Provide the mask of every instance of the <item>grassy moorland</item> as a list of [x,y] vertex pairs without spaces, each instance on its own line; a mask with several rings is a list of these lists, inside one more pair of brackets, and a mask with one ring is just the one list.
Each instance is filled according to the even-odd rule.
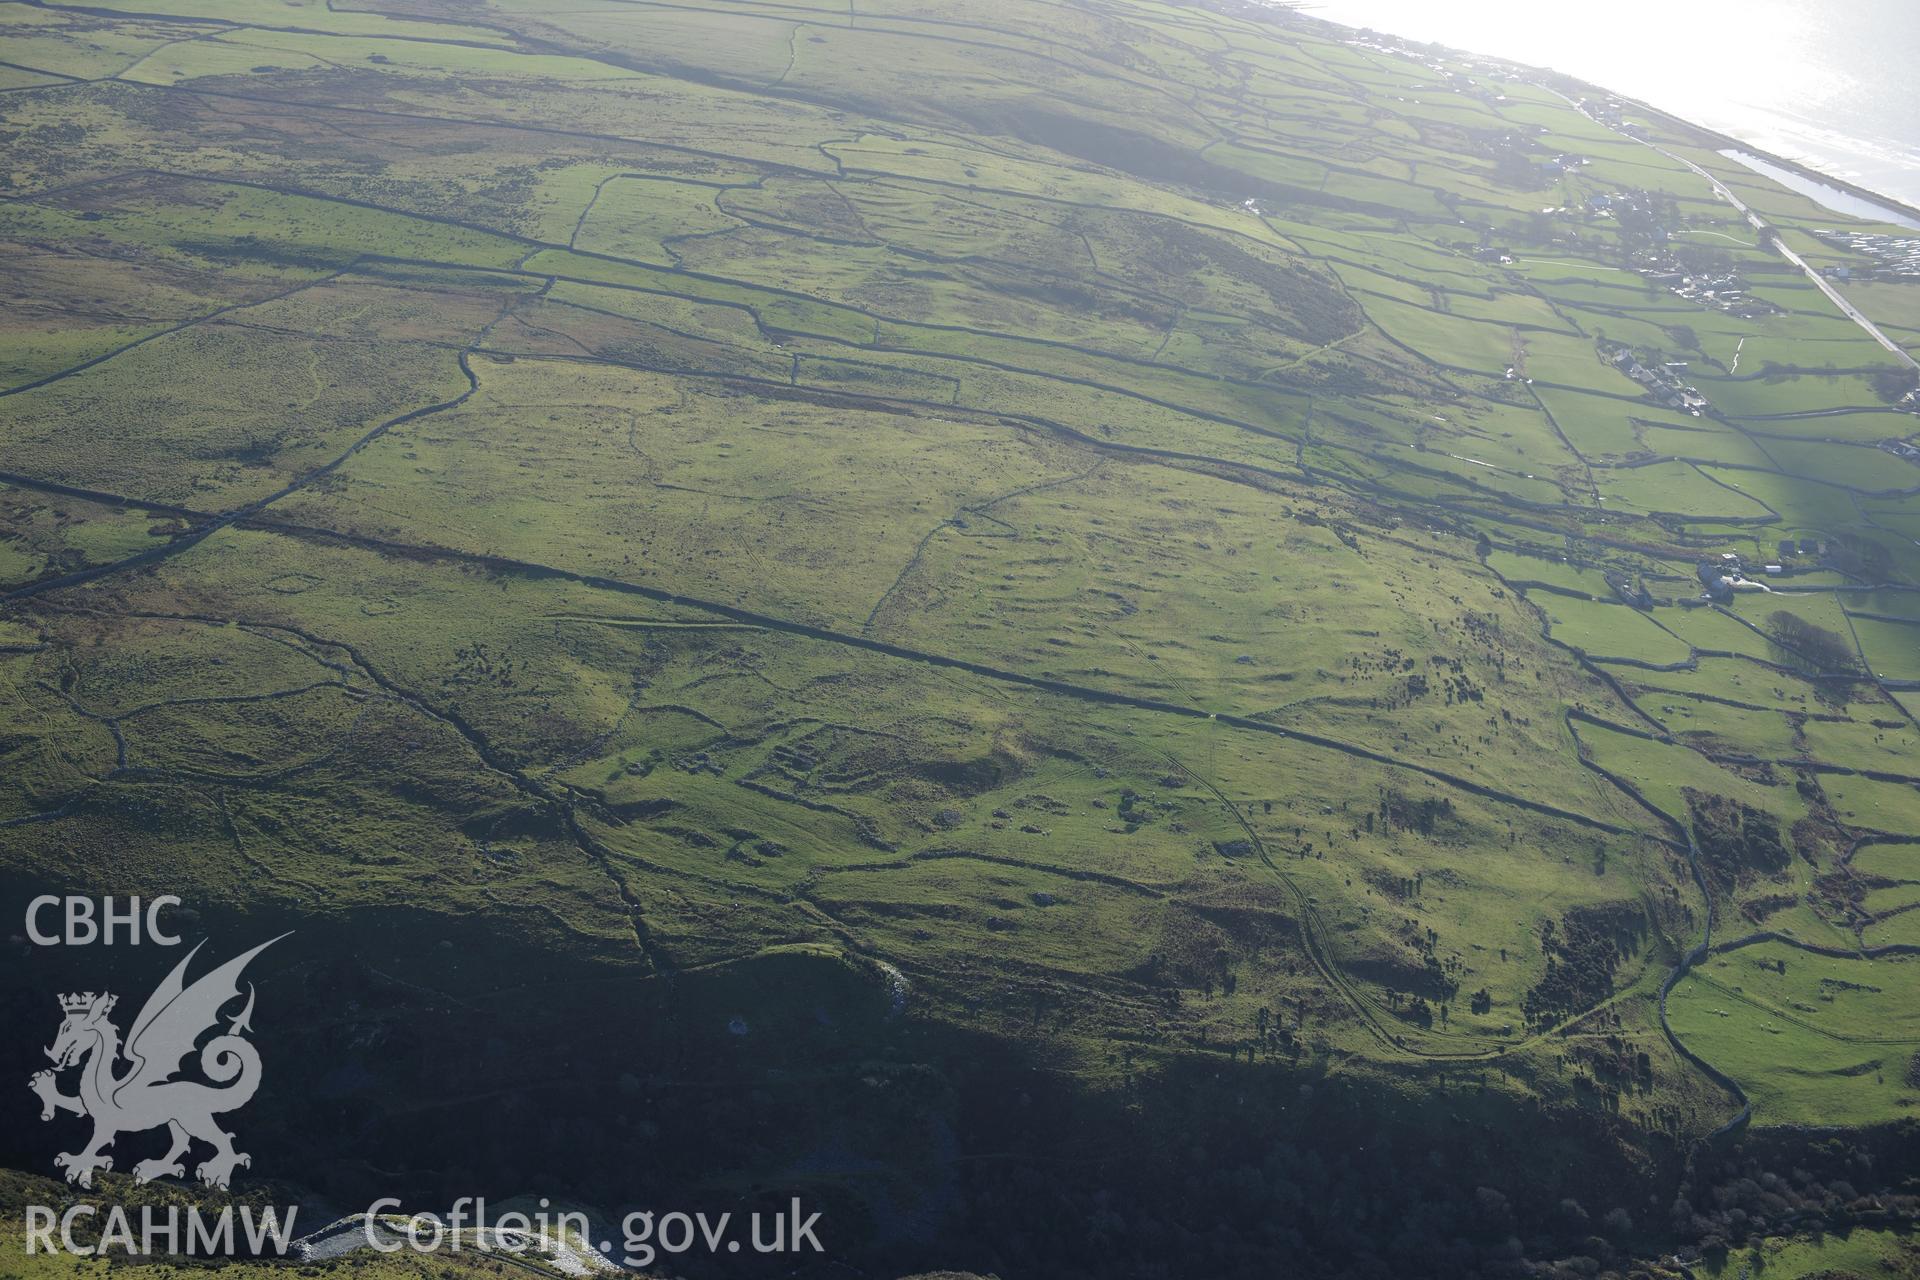
[[[1920,1054],[1920,468],[1875,446],[1915,434],[1912,369],[1843,315],[1688,164],[1710,171],[1817,265],[1862,264],[1812,231],[1866,228],[1722,160],[1711,137],[1524,69],[1361,41],[1301,18],[1124,1],[897,4],[230,0],[0,1],[0,289],[0,869],[11,888],[180,895],[219,942],[294,927],[262,1037],[302,1088],[259,1100],[255,1148],[315,1192],[355,1204],[371,1189],[729,1205],[802,1186],[830,1207],[847,1261],[1030,1274],[1243,1274],[1470,1275],[1526,1257],[1628,1258],[1903,1212]],[[1874,285],[1854,301],[1898,339],[1914,333],[1913,286]],[[1740,278],[1740,306],[1667,288],[1668,271]],[[1754,581],[1709,600],[1697,570],[1731,555]],[[9,988],[27,1024],[44,1015],[43,965]],[[28,1133],[6,1154],[37,1170],[54,1148]],[[1761,1192],[1755,1160],[1804,1175]],[[486,1106],[487,1124],[449,1122],[449,1102]]]

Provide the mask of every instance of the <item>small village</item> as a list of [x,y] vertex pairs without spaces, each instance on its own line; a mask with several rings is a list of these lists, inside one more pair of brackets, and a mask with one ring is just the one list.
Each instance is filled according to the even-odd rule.
[[1640,385],[1648,395],[1666,407],[1682,411],[1697,418],[1712,406],[1697,388],[1685,381],[1684,371],[1688,366],[1683,362],[1657,362],[1651,366],[1644,364],[1630,347],[1623,346],[1611,347],[1603,345],[1601,349],[1602,357],[1607,363]]
[[1667,288],[1670,292],[1699,306],[1745,319],[1758,318],[1778,314],[1781,309],[1769,301],[1748,294],[1746,282],[1735,272],[1689,274],[1671,259],[1636,265],[1636,269],[1644,277]]
[[[1742,318],[1755,318],[1778,313],[1779,307],[1750,293],[1747,281],[1730,266],[1713,267],[1691,266],[1670,247],[1670,232],[1666,223],[1672,212],[1669,205],[1665,215],[1647,191],[1621,190],[1589,196],[1585,208],[1590,216],[1611,219],[1635,233],[1644,246],[1632,249],[1628,262],[1629,268],[1647,280],[1696,305]],[[1559,156],[1552,163],[1563,172],[1586,163],[1580,156]]]
[[1698,306],[1746,319],[1763,317],[1779,313],[1780,308],[1768,301],[1751,294],[1744,278],[1733,270],[1689,270],[1674,255],[1661,251],[1644,251],[1635,255],[1630,265],[1643,278]]

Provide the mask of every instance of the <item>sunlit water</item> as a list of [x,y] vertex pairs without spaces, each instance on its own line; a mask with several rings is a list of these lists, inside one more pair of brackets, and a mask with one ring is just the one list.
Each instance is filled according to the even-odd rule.
[[1789,188],[1806,195],[1824,207],[1853,215],[1870,221],[1877,220],[1920,231],[1920,219],[1891,207],[1813,179],[1737,149],[1724,149],[1719,153],[1769,177]]
[[1299,7],[1321,18],[1560,70],[1911,204],[1920,205],[1920,0],[1495,0],[1305,0]]

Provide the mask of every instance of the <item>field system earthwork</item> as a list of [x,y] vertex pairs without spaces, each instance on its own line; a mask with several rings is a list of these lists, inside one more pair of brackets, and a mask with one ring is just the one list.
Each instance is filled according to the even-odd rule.
[[[1825,210],[1718,154],[1725,141],[1543,73],[1372,41],[1298,18],[1153,4],[426,0],[0,1],[0,863],[11,883],[181,895],[231,947],[272,925],[311,939],[282,1070],[317,1082],[273,1124],[381,1134],[377,1168],[426,1177],[420,1136],[438,1099],[504,1095],[569,1118],[544,1138],[454,1140],[468,1171],[660,1150],[726,1081],[736,1127],[656,1162],[683,1187],[809,1176],[839,1189],[883,1243],[1003,1174],[970,1134],[961,1053],[997,1055],[991,1106],[1152,1112],[1177,1082],[1292,1127],[1342,1096],[1487,1131],[1571,1115],[1625,1167],[1673,1159],[1715,1133],[1885,1129],[1920,1105],[1920,458],[1914,402],[1920,283],[1842,284],[1852,319],[1805,272],[1872,266],[1825,231],[1903,233]],[[307,1179],[338,1188],[363,1172],[344,1135]],[[774,1139],[751,1125],[803,1096],[822,1118]]]

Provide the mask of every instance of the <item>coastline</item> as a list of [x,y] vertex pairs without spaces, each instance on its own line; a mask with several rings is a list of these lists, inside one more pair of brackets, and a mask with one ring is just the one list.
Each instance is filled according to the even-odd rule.
[[[1700,123],[1636,97],[1618,92],[1573,74],[1434,41],[1415,40],[1381,28],[1363,28],[1321,16],[1302,6],[1311,0],[1226,0],[1205,7],[1215,7],[1238,16],[1314,24],[1352,36],[1364,29],[1401,43],[1407,50],[1440,49],[1450,56],[1500,66],[1585,95],[1609,97],[1667,126],[1676,127],[1704,141],[1711,150],[1735,149],[1804,178],[1920,221],[1920,204],[1910,202],[1781,154],[1727,132]],[[1836,218],[1857,217],[1836,210]]]
[[[1585,81],[1546,69],[1535,69],[1592,92],[1604,94],[1670,126],[1676,126],[1704,137],[1715,150],[1732,149],[1762,160],[1798,176],[1881,206],[1920,221],[1920,206],[1821,170],[1805,162],[1786,157],[1733,135],[1700,124],[1636,98],[1611,91]],[[1835,210],[1836,217],[1855,217]]]

